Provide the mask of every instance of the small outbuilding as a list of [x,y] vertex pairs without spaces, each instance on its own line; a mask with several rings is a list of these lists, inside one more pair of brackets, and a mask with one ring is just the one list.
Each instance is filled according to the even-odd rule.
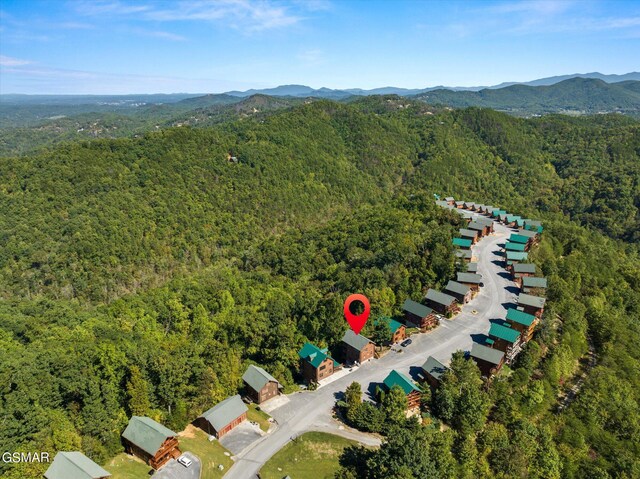
[[53,461],[44,474],[44,479],[106,479],[112,476],[111,474],[79,451],[65,452],[62,451],[57,453]]
[[137,456],[154,469],[158,469],[171,459],[179,457],[181,454],[177,438],[177,434],[150,418],[142,416],[133,416],[122,434],[122,438],[125,449],[127,453]]
[[214,436],[219,439],[246,420],[248,409],[239,395],[234,395],[224,400],[205,412],[194,421],[195,425],[200,428],[208,434]]
[[260,404],[274,397],[279,395],[283,387],[277,380],[261,367],[253,365],[250,365],[245,372],[242,377],[246,387],[247,394],[255,403]]

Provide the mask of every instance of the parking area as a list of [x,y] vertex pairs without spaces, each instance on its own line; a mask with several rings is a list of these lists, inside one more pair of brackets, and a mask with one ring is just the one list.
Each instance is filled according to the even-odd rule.
[[233,454],[237,455],[254,442],[261,438],[265,433],[256,425],[254,425],[247,420],[229,432],[220,439],[220,443]]
[[179,463],[173,458],[152,476],[156,479],[199,479],[201,471],[201,463],[199,458],[190,452],[186,452],[182,454],[192,460],[192,464],[188,468]]

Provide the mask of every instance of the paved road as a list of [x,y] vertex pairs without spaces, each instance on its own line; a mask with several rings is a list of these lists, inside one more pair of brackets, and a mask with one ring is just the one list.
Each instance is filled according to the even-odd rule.
[[159,470],[153,475],[154,479],[199,479],[201,471],[201,463],[199,458],[190,452],[185,452],[182,454],[192,460],[193,462],[189,468],[187,468],[173,459],[169,461]]
[[[228,479],[240,479],[255,478],[261,466],[294,437],[313,430],[329,431],[331,422],[331,414],[336,398],[352,381],[358,381],[365,391],[374,391],[370,384],[380,383],[393,368],[414,377],[429,354],[447,365],[453,352],[460,350],[469,351],[474,340],[481,340],[488,331],[491,319],[503,319],[506,315],[506,304],[515,303],[514,284],[508,279],[503,268],[503,257],[497,253],[512,231],[496,222],[495,233],[481,240],[472,250],[478,261],[478,271],[483,277],[484,286],[476,297],[452,320],[443,319],[440,326],[431,332],[412,336],[413,343],[405,348],[399,348],[402,352],[390,352],[380,359],[367,362],[349,374],[312,392],[303,392],[290,395],[290,401],[270,412],[278,424],[276,430],[253,444],[236,457],[236,461],[224,477]],[[338,433],[337,427],[333,432]]]

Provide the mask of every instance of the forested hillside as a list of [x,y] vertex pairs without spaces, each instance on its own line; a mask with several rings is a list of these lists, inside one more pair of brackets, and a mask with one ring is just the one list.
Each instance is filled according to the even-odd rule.
[[[321,100],[238,119],[233,115],[212,126],[167,128],[130,138],[69,142],[20,157],[0,157],[0,296],[0,450],[80,450],[101,464],[122,449],[118,438],[130,414],[147,414],[178,430],[212,404],[236,392],[247,364],[264,364],[285,387],[293,384],[299,346],[306,340],[333,347],[343,331],[342,304],[347,293],[363,292],[370,298],[374,314],[396,314],[406,297],[419,298],[426,288],[442,285],[455,273],[451,238],[460,226],[460,217],[435,207],[433,193],[452,194],[544,220],[544,240],[534,257],[551,284],[543,328],[508,376],[485,388],[470,362],[455,362],[449,385],[442,393],[450,410],[437,413],[453,427],[442,433],[399,422],[388,425],[390,442],[377,453],[353,449],[344,456],[342,477],[432,477],[631,478],[640,476],[640,351],[640,255],[640,122],[616,115],[572,119],[558,115],[526,120],[483,109],[439,110],[414,101],[391,96],[362,98],[347,104]],[[576,403],[556,415],[556,398],[587,349],[587,334],[594,340],[599,359]],[[5,463],[0,469],[8,478],[40,477],[41,465],[9,469]],[[474,411],[453,422],[451,414]]]

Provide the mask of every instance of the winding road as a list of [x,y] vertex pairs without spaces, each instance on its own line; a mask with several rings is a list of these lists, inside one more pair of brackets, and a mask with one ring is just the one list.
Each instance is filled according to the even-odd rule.
[[[365,363],[348,374],[312,392],[300,392],[289,395],[289,401],[270,412],[277,423],[275,430],[254,443],[235,457],[235,462],[224,477],[228,479],[242,479],[255,478],[262,465],[291,440],[301,434],[313,430],[329,432],[358,440],[366,444],[379,444],[377,437],[339,428],[338,424],[331,416],[336,397],[352,382],[357,380],[372,400],[370,384],[380,383],[393,368],[414,377],[429,355],[448,365],[452,353],[458,350],[469,351],[474,340],[480,340],[489,331],[491,319],[503,319],[506,314],[507,305],[515,302],[515,284],[511,281],[503,268],[503,258],[499,253],[501,244],[505,242],[512,230],[495,222],[495,232],[479,241],[472,249],[478,265],[478,273],[482,275],[484,285],[477,296],[462,308],[461,313],[451,320],[443,319],[439,327],[427,333],[412,335],[412,344],[404,348],[396,347],[382,358]],[[458,211],[468,217],[476,215],[465,211]]]

